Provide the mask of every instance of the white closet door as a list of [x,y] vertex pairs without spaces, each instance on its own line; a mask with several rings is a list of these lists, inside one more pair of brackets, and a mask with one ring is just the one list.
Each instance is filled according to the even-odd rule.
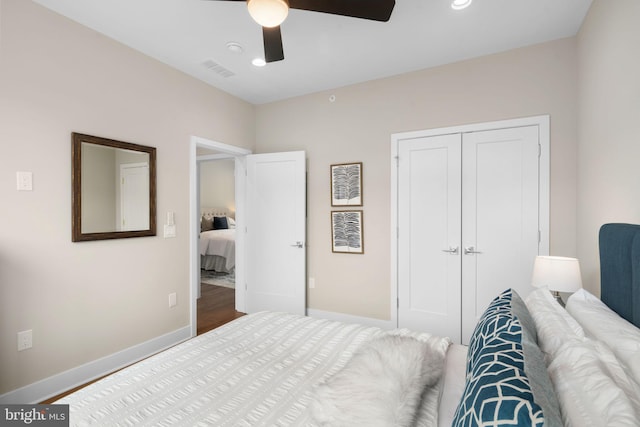
[[539,198],[539,142],[537,125],[517,128],[469,133],[463,135],[462,222],[462,342],[467,343],[480,316],[494,297],[507,288],[513,288],[524,298],[532,289],[530,284],[534,258],[538,253],[539,235],[538,210]]
[[449,337],[456,342],[460,342],[460,280],[461,268],[460,264],[461,160],[461,134],[454,134],[405,140],[399,146],[398,205],[398,221],[400,225],[398,243],[398,323],[401,327]]

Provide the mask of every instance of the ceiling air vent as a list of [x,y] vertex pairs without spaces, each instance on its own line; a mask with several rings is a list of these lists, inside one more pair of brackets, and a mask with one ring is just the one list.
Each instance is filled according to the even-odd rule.
[[201,63],[204,67],[225,78],[227,78],[235,75],[233,72],[225,68],[216,62],[211,59],[206,60]]

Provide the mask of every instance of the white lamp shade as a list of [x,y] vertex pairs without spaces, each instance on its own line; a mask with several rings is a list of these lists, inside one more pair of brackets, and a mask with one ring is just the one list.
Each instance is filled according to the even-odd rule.
[[533,287],[538,287],[547,288],[551,291],[566,292],[572,293],[580,289],[582,285],[579,262],[578,259],[574,258],[551,256],[537,256],[535,260],[532,282]]
[[262,26],[270,28],[278,26],[285,20],[288,15],[289,6],[287,0],[248,0],[247,4],[249,13],[254,20],[255,21]]

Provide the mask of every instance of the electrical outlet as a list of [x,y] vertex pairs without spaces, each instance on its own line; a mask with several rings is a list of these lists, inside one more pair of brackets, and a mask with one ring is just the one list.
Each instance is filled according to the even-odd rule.
[[24,331],[18,332],[17,336],[18,340],[18,351],[20,351],[28,349],[32,347],[33,345],[33,331],[31,330],[28,330]]

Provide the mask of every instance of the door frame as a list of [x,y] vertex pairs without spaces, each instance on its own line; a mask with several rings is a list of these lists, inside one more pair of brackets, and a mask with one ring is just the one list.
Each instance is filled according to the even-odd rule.
[[391,228],[390,315],[390,322],[398,326],[398,239],[399,233],[398,212],[399,205],[398,194],[399,159],[398,154],[399,144],[404,140],[457,133],[466,133],[536,125],[539,129],[539,142],[540,146],[539,169],[539,227],[540,233],[539,254],[544,255],[549,255],[549,196],[550,174],[550,115],[545,115],[536,116],[439,128],[391,134],[390,160],[391,164],[390,224]]
[[[190,263],[189,272],[190,294],[189,298],[190,304],[190,333],[192,338],[197,335],[197,302],[200,292],[200,266],[198,240],[200,221],[199,196],[199,186],[200,182],[197,149],[199,147],[214,150],[222,154],[211,156],[204,156],[202,160],[208,160],[235,157],[235,164],[236,228],[240,230],[244,230],[245,184],[245,156],[253,152],[248,149],[230,145],[196,136],[191,136],[190,141],[189,170],[189,204],[190,210],[189,221]],[[245,274],[244,265],[244,233],[236,233],[236,283],[243,283]],[[243,311],[245,298],[245,286],[236,286],[236,310]]]

